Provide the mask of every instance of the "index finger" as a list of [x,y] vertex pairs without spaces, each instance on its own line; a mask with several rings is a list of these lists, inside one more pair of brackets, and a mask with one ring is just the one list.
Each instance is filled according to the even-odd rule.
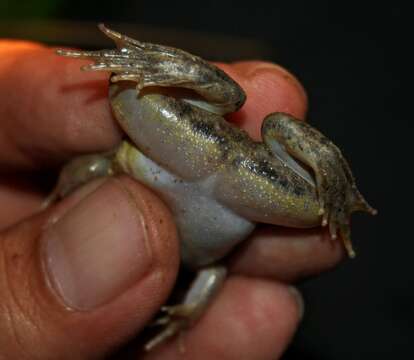
[[58,57],[51,48],[29,43],[25,47],[18,43],[7,42],[0,45],[0,116],[2,120],[0,132],[0,170],[31,170],[53,165],[81,153],[103,151],[115,146],[120,141],[120,132],[112,118],[107,98],[108,74],[100,73],[82,73],[79,68],[83,62],[79,61]]
[[[80,71],[80,67],[88,61],[58,57],[53,50],[37,44],[5,42],[0,44],[0,115],[2,119],[0,135],[0,171],[37,169],[56,164],[82,153],[105,151],[115,146],[121,138],[121,133],[112,116],[107,96],[108,84],[108,74],[97,72],[85,73]],[[286,71],[276,65],[260,62],[243,62],[234,64],[219,64],[219,66],[238,82],[246,90],[247,102],[237,114],[232,114],[229,118],[250,133],[253,138],[258,139],[261,120],[270,112],[283,111],[302,118],[306,111],[306,95],[298,81]]]

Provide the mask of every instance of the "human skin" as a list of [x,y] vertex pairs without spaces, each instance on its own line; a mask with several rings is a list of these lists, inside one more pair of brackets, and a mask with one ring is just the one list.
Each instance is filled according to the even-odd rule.
[[[172,217],[165,205],[149,190],[126,176],[94,182],[85,186],[56,205],[40,212],[39,207],[46,194],[33,184],[52,169],[78,154],[105,151],[112,148],[120,141],[121,133],[112,117],[107,97],[108,75],[101,73],[80,73],[81,61],[55,56],[52,49],[30,42],[2,41],[0,46],[0,243],[0,358],[39,359],[79,359],[102,358],[136,334],[146,325],[164,302],[173,286],[179,265],[178,242]],[[329,241],[329,236],[320,229],[300,230],[269,226],[258,229],[235,253],[229,260],[231,275],[207,312],[193,328],[181,337],[186,349],[183,355],[179,350],[179,338],[139,358],[150,359],[216,358],[223,359],[276,359],[286,348],[300,321],[303,310],[302,300],[291,284],[301,278],[316,275],[338,263],[344,254],[341,244]],[[307,105],[306,94],[297,80],[285,70],[273,64],[252,61],[218,65],[246,90],[247,100],[243,108],[227,118],[245,129],[253,138],[259,139],[260,123],[266,114],[277,111],[287,112],[299,118],[305,118]],[[59,294],[54,263],[49,261],[50,251],[54,251],[54,258],[76,265],[76,269],[69,270],[89,280],[73,284],[74,297],[81,288],[87,309],[68,309],[68,299]],[[134,240],[144,242],[150,249],[150,256],[141,249],[135,253],[127,248],[135,245]],[[79,270],[86,266],[103,272],[103,279]],[[49,246],[52,238],[66,245],[62,249]],[[134,277],[124,267],[137,263]],[[62,272],[66,267],[60,266],[59,281],[67,281]],[[86,249],[79,239],[88,238]],[[126,228],[129,241],[122,241]],[[140,220],[131,215],[138,209]],[[102,259],[110,261],[113,268],[105,265]]]

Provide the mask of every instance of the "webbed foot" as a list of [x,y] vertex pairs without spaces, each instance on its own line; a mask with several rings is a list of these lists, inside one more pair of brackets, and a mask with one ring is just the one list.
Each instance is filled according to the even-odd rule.
[[[353,211],[364,211],[374,215],[378,213],[366,201],[357,189],[353,175],[347,162],[338,148],[328,139],[317,130],[308,124],[284,113],[275,113],[267,116],[262,125],[262,136],[264,141],[276,156],[280,158],[299,175],[316,187],[320,207],[319,212],[322,226],[329,226],[331,238],[336,239],[339,234],[350,257],[354,257],[355,253],[352,247],[350,236],[350,216]],[[296,160],[309,167],[313,170],[315,181],[312,180],[304,169]]]
[[206,107],[216,113],[223,114],[237,110],[245,102],[245,94],[238,84],[217,67],[196,56],[176,48],[138,41],[110,29],[100,24],[99,29],[116,43],[118,49],[93,51],[85,51],[58,49],[57,54],[62,56],[89,59],[95,63],[83,66],[81,70],[90,71],[106,71],[111,72],[111,82],[126,81],[136,82],[138,90],[148,87],[167,87],[191,89],[202,98],[190,96],[190,102],[197,104],[201,107]]
[[199,271],[195,279],[191,285],[184,299],[183,303],[177,305],[161,307],[161,310],[164,314],[151,325],[156,326],[163,326],[162,330],[145,345],[145,350],[149,351],[168,340],[170,338],[178,334],[199,319],[218,290],[224,281],[227,273],[226,269],[221,266],[212,266]]

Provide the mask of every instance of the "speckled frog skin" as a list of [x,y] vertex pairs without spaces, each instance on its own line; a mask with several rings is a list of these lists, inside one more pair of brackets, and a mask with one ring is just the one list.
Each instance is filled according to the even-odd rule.
[[90,59],[94,63],[86,66],[84,70],[112,72],[109,96],[115,118],[125,132],[126,138],[114,151],[104,154],[85,155],[70,162],[62,171],[59,183],[52,197],[64,196],[76,187],[97,176],[105,176],[123,172],[132,176],[152,189],[164,200],[174,215],[180,237],[182,262],[186,266],[199,271],[182,304],[163,308],[166,314],[157,322],[163,326],[160,333],[146,345],[148,350],[162,342],[199,317],[225,277],[226,269],[217,263],[252,232],[257,222],[304,228],[328,225],[332,238],[340,236],[350,256],[354,255],[350,240],[349,218],[352,212],[358,210],[375,213],[358,191],[348,165],[337,147],[311,126],[283,113],[272,113],[264,119],[262,127],[262,142],[255,142],[242,130],[227,122],[221,115],[235,111],[243,105],[246,96],[240,86],[219,69],[198,57],[177,49],[136,41],[100,25],[100,29],[117,44],[117,49],[97,51],[57,50],[60,55]]

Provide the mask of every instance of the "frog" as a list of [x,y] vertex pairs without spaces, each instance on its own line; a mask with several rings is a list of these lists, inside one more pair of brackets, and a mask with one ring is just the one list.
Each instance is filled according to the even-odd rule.
[[57,55],[88,60],[92,62],[80,68],[85,71],[104,71],[110,73],[109,100],[113,114],[125,135],[120,144],[114,149],[103,153],[85,154],[70,160],[62,169],[56,186],[44,206],[66,196],[82,185],[96,178],[127,174],[151,189],[164,201],[173,215],[180,240],[181,265],[194,273],[194,279],[180,303],[161,307],[161,315],[154,321],[161,329],[145,346],[146,351],[153,349],[195,323],[203,314],[226,279],[227,271],[224,259],[262,223],[295,228],[327,227],[333,240],[340,240],[351,258],[356,256],[351,242],[350,219],[352,212],[361,211],[376,215],[376,210],[370,206],[358,190],[350,167],[337,146],[314,127],[286,113],[280,112],[271,113],[264,118],[261,129],[262,141],[255,141],[243,130],[226,120],[224,116],[240,109],[246,100],[246,93],[231,77],[210,62],[177,48],[135,40],[100,24],[99,29],[116,44],[116,48],[92,51],[65,49],[57,49]]

